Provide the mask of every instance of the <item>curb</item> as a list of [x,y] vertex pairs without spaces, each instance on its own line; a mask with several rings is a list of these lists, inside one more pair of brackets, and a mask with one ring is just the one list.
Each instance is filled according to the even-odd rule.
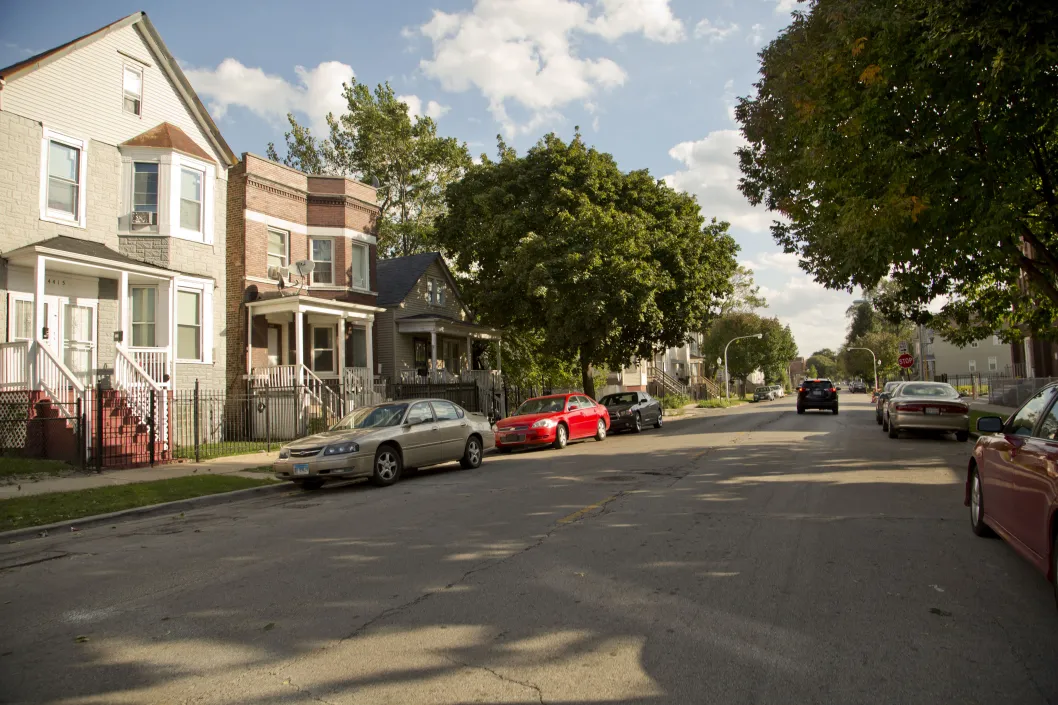
[[54,532],[66,530],[72,527],[82,529],[105,524],[110,524],[174,513],[249,499],[262,495],[275,494],[293,489],[291,483],[279,482],[275,484],[201,496],[159,504],[143,506],[111,513],[90,516],[43,525],[0,532],[0,543],[15,543],[32,538],[41,538],[40,533],[46,531],[50,534]]

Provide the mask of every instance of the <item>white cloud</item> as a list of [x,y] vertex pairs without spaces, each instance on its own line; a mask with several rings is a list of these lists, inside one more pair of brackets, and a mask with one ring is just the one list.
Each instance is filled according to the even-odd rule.
[[751,269],[756,273],[775,271],[788,274],[802,274],[803,270],[799,267],[799,259],[796,254],[783,252],[762,252],[751,259],[747,259],[740,262],[741,265]]
[[694,36],[698,38],[703,38],[712,43],[722,42],[732,35],[739,31],[739,25],[734,23],[730,23],[725,26],[720,23],[714,24],[708,19],[702,19],[696,26],[694,32]]
[[349,81],[355,74],[351,66],[335,61],[324,62],[311,69],[296,65],[297,83],[293,83],[278,75],[265,73],[261,68],[247,67],[234,58],[226,58],[214,69],[185,68],[185,73],[197,92],[207,98],[208,108],[217,119],[222,119],[230,106],[242,106],[271,122],[281,122],[289,111],[308,117],[310,126],[318,136],[327,131],[326,116],[330,112],[341,114],[347,106],[342,94],[342,84]]
[[797,8],[798,3],[803,0],[776,0],[775,13],[778,14],[789,14]]
[[421,99],[416,95],[406,95],[404,96],[396,96],[397,100],[407,104],[409,115],[413,117],[418,116],[426,116],[436,121],[449,112],[450,107],[442,105],[436,101],[432,100],[428,101],[425,106],[425,110]]
[[764,209],[752,207],[737,188],[741,174],[735,150],[747,143],[736,129],[712,131],[702,140],[677,144],[669,152],[669,156],[685,165],[683,169],[665,177],[665,181],[672,187],[695,194],[698,198],[704,216],[728,221],[735,227],[753,232],[766,232],[775,216]]
[[[546,123],[562,119],[560,108],[574,101],[589,101],[597,93],[623,84],[627,73],[609,57],[580,58],[573,43],[576,35],[596,35],[610,42],[626,34],[641,33],[655,41],[672,42],[683,37],[683,26],[671,13],[668,0],[600,0],[593,6],[571,0],[476,0],[472,11],[455,13],[438,12],[418,30],[432,42],[433,56],[419,62],[424,74],[438,80],[446,91],[462,92],[477,88],[487,100],[490,112],[508,136],[532,131]],[[529,116],[521,121],[509,113],[513,103]]]
[[826,347],[837,349],[844,342],[848,323],[845,313],[855,297],[847,292],[828,290],[802,273],[770,286],[761,283],[760,293],[768,303],[768,308],[761,314],[776,317],[785,325],[789,325],[797,343],[801,357],[810,355],[815,351]]
[[753,46],[760,46],[763,42],[763,25],[758,23],[751,26],[751,33],[747,39]]

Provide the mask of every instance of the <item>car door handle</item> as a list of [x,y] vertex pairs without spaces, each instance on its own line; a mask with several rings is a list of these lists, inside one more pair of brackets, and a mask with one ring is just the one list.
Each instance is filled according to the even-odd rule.
[[468,425],[465,421],[460,424],[461,427],[466,427]]
[[439,430],[439,426],[435,425],[430,428],[434,431]]

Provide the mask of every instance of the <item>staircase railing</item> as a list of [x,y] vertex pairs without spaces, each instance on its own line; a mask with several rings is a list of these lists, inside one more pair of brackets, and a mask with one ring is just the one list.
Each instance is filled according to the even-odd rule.
[[84,399],[85,387],[72,371],[67,368],[52,349],[43,340],[37,340],[35,345],[36,353],[35,357],[37,372],[42,389],[67,418],[76,418],[77,399]]
[[650,379],[664,388],[667,393],[687,395],[687,390],[686,386],[659,368],[652,366],[650,369]]
[[[133,412],[139,416],[142,422],[146,422],[153,412],[154,424],[154,437],[150,442],[161,442],[164,449],[168,449],[169,437],[169,403],[167,389],[156,382],[149,375],[123,347],[115,346],[114,386],[125,393],[126,400]],[[153,410],[150,402],[153,390],[154,404]]]
[[330,387],[305,365],[300,365],[299,380],[309,394],[321,405],[328,416],[328,423],[335,422],[343,416],[344,405],[341,396]]
[[381,397],[376,398],[373,385],[373,376],[367,367],[349,367],[345,369],[343,382],[346,410],[350,410],[357,407],[370,405],[381,401]]
[[0,389],[6,390],[13,389],[29,389],[30,385],[29,365],[30,357],[29,353],[30,345],[27,339],[0,344]]
[[169,352],[167,348],[147,348],[141,347],[128,349],[129,357],[139,365],[147,375],[161,387],[169,387],[170,368],[169,361]]

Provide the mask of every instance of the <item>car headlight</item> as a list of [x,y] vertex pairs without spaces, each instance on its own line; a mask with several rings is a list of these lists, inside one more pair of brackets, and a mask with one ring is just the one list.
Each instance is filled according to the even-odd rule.
[[279,452],[278,458],[282,460],[283,459],[288,459],[290,456],[290,450],[287,448],[281,448]]
[[532,428],[551,428],[556,427],[557,423],[554,419],[546,418],[537,421],[532,424]]
[[632,416],[633,413],[631,409],[627,409],[620,412],[621,417],[622,416]]
[[330,456],[344,454],[359,452],[359,447],[357,443],[349,441],[329,445],[325,448],[324,453],[325,456]]

